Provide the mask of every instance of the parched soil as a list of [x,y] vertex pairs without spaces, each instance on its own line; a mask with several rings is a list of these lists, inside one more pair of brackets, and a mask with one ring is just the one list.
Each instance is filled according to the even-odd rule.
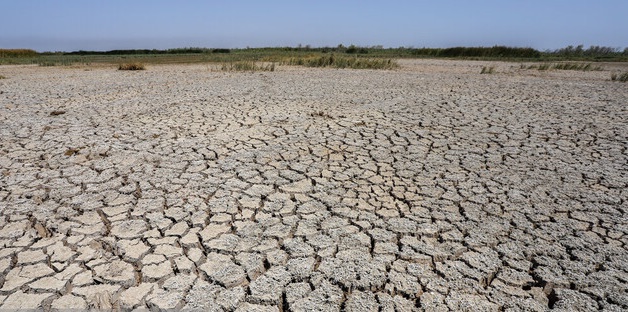
[[[517,63],[427,60],[402,60],[400,69],[389,71],[320,69],[279,66],[275,72],[219,72],[206,65],[151,65],[144,71],[118,71],[116,67],[66,67],[0,66],[0,133],[0,309],[188,309],[208,311],[259,311],[314,310],[391,311],[502,310],[625,311],[628,307],[628,84],[610,81],[610,70],[585,72],[524,69]],[[495,66],[494,74],[479,74],[483,66]]]

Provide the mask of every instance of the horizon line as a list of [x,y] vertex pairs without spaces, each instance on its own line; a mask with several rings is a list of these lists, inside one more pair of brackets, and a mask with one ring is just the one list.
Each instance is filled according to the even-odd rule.
[[620,53],[622,49],[628,49],[628,47],[617,47],[601,45],[590,45],[586,48],[584,44],[572,45],[568,45],[561,48],[553,49],[537,49],[530,46],[502,45],[498,44],[492,45],[472,45],[468,46],[462,45],[455,45],[444,47],[431,47],[427,46],[417,47],[412,45],[395,47],[380,45],[358,45],[352,44],[346,45],[341,43],[335,46],[323,45],[325,46],[313,46],[309,44],[299,44],[295,46],[287,45],[265,46],[252,46],[227,48],[218,46],[214,47],[202,46],[185,46],[170,48],[123,48],[103,50],[96,49],[94,50],[89,49],[69,50],[38,50],[31,48],[24,47],[8,48],[0,47],[0,50],[31,50],[40,53],[63,53],[86,52],[101,52],[126,51],[139,51],[143,50],[154,51],[164,51],[186,49],[194,49],[215,50],[219,49],[236,50],[259,49],[279,49],[283,48],[300,49],[322,49],[347,48],[352,46],[357,48],[380,49],[384,50],[403,49],[439,49],[462,48],[485,48],[502,47],[522,49],[532,49],[541,52],[552,52],[568,48],[582,48],[586,49],[594,47],[609,48],[613,49]]

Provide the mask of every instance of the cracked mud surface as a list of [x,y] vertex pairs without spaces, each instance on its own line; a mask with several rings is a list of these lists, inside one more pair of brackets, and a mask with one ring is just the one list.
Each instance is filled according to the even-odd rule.
[[0,71],[7,79],[0,80],[0,309],[37,308],[48,310],[97,308],[110,309],[194,309],[208,311],[348,310],[363,311],[530,310],[599,310],[620,311],[628,309],[628,111],[627,85],[609,82],[606,72],[545,72],[518,70],[518,64],[496,63],[498,74],[479,75],[484,62],[402,61],[402,68],[394,71],[331,70],[282,67],[271,73],[228,73],[208,71],[205,65],[152,66],[143,72],[124,72],[105,67],[92,69],[3,66]]

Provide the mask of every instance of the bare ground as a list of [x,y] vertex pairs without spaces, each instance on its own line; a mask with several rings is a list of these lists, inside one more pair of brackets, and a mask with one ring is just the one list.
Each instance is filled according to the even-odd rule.
[[[610,71],[577,72],[524,70],[516,63],[426,60],[406,61],[395,71],[312,69],[281,67],[274,73],[219,73],[204,65],[150,66],[147,71],[129,72],[108,68],[1,66],[0,95],[0,309],[183,309],[241,311],[316,310],[392,311],[501,310],[599,310],[620,311],[628,309],[628,85],[610,81]],[[482,66],[495,66],[496,74],[480,75]]]

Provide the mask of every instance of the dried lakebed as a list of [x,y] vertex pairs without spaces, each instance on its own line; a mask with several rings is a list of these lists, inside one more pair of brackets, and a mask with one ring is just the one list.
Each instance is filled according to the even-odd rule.
[[[131,72],[105,68],[2,66],[0,85],[0,309],[182,309],[238,311],[319,310],[387,311],[506,310],[599,310],[620,311],[628,309],[628,154],[628,85],[609,81],[609,72],[590,72],[521,70],[519,64],[423,60],[401,62],[402,68],[392,71],[346,70],[281,67],[274,73],[229,73],[210,71],[206,65],[149,66],[147,71]],[[496,66],[495,74],[479,75],[483,65]]]

